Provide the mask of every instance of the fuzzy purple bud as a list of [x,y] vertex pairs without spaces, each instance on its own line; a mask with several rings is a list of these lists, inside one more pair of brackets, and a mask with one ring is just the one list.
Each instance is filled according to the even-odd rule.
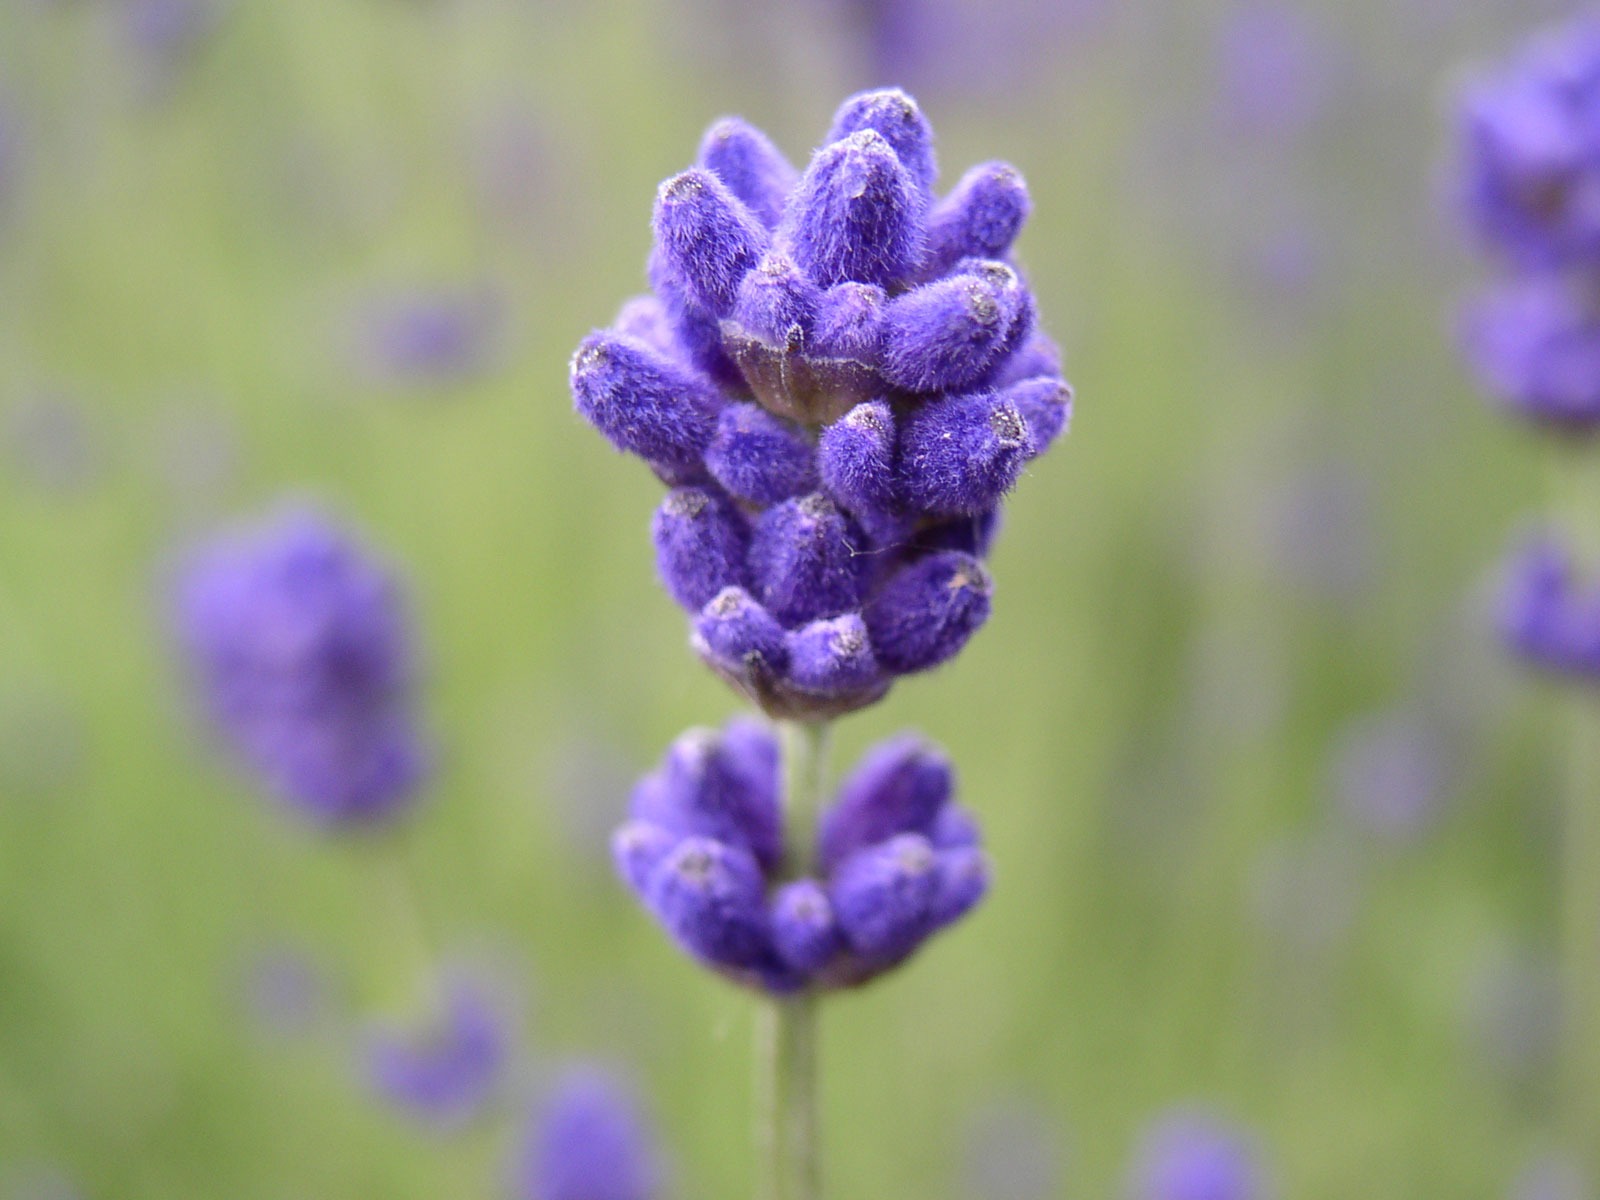
[[[611,839],[612,859],[619,876],[640,899],[647,898],[649,882],[656,868],[681,840],[678,835],[648,821],[630,820],[616,830]],[[662,786],[659,776],[647,776],[648,786],[658,788]],[[643,779],[638,786],[647,786]]]
[[933,130],[914,99],[902,90],[896,88],[862,92],[847,98],[837,111],[824,144],[831,144],[864,130],[872,130],[883,137],[913,179],[925,191],[931,191],[937,176]]
[[754,590],[772,614],[788,628],[843,613],[859,606],[869,579],[871,559],[862,553],[866,539],[849,517],[824,495],[816,493],[769,508],[754,525],[749,561]]
[[663,355],[672,356],[677,352],[677,344],[671,321],[663,304],[656,296],[647,294],[633,297],[621,306],[612,326],[614,331],[634,338],[645,343]]
[[772,347],[795,353],[806,350],[823,293],[785,254],[774,251],[767,254],[740,282],[731,318],[732,323]]
[[896,386],[912,392],[939,392],[963,388],[979,381],[998,361],[1020,313],[1024,291],[1016,273],[1003,264],[988,264],[981,270],[968,271],[930,283],[899,296],[885,307],[882,375]]
[[818,857],[824,869],[832,870],[852,854],[901,833],[929,834],[954,791],[954,776],[946,755],[917,735],[905,733],[874,745],[839,786],[836,801],[822,816],[819,828]]
[[657,1200],[660,1194],[661,1170],[658,1150],[633,1091],[612,1074],[590,1067],[570,1070],[557,1084],[530,1127],[514,1176],[514,1200]]
[[481,1113],[502,1083],[510,1052],[509,1037],[502,1016],[479,986],[457,979],[445,991],[443,1008],[432,1027],[416,1031],[385,1027],[374,1030],[367,1048],[366,1073],[373,1089],[396,1108],[430,1123],[448,1127],[459,1126]]
[[1041,456],[1070,425],[1073,397],[1071,386],[1059,378],[1039,377],[1012,384],[1001,392],[1001,400],[1015,408],[1028,426],[1032,443],[1031,457]]
[[931,907],[932,920],[938,928],[954,923],[974,909],[988,893],[991,875],[988,857],[981,849],[964,847],[940,852],[937,857],[938,888]]
[[812,444],[793,424],[773,415],[755,403],[734,403],[724,409],[705,459],[707,469],[733,496],[765,507],[815,490],[817,483],[815,453]]
[[1033,330],[1011,355],[1002,362],[993,379],[994,386],[1004,387],[1017,382],[1043,377],[1060,377],[1062,373],[1062,355],[1060,349],[1053,340],[1041,332]]
[[895,479],[895,419],[889,403],[879,400],[854,406],[845,416],[822,431],[817,448],[817,465],[825,489],[833,499],[857,515],[893,512],[897,506]]
[[759,968],[771,950],[766,928],[764,884],[760,869],[750,853],[703,836],[684,839],[658,866],[650,881],[648,903],[654,914],[687,951],[711,963],[735,969]]
[[926,838],[916,834],[902,834],[852,855],[835,870],[829,889],[838,923],[851,950],[872,963],[890,963],[906,957],[935,928],[933,911],[940,887],[936,855]]
[[701,835],[749,851],[765,869],[775,868],[783,852],[775,748],[768,754],[752,743],[757,739],[773,740],[769,730],[754,734],[740,727],[731,739],[711,729],[693,729],[680,736],[670,747],[658,772],[646,776],[634,791],[629,815],[681,835]]
[[819,302],[812,339],[812,349],[818,356],[851,360],[875,366],[880,359],[883,339],[882,314],[888,297],[882,288],[869,284],[845,282],[828,289]]
[[786,199],[798,179],[798,173],[765,134],[739,117],[725,117],[715,122],[706,132],[701,143],[698,159],[701,166],[714,173],[738,199],[770,229],[776,226],[781,217]]
[[876,596],[864,614],[872,644],[880,664],[898,675],[929,669],[953,657],[986,620],[990,610],[992,582],[982,563],[968,555],[950,551],[933,554],[900,570]]
[[814,879],[802,879],[780,887],[774,894],[770,905],[771,933],[774,951],[787,968],[802,975],[807,975],[822,968],[838,953],[843,943],[826,890]]
[[707,488],[677,488],[668,493],[651,524],[659,577],[673,600],[692,612],[700,610],[724,588],[744,584],[744,562],[750,538],[746,520],[727,498]]
[[924,253],[927,194],[906,171],[887,140],[870,128],[824,146],[816,153],[790,200],[783,226],[796,262],[822,287],[853,281],[888,287],[911,276]]
[[683,282],[690,298],[714,316],[725,317],[732,309],[740,282],[766,251],[769,235],[754,216],[715,174],[697,167],[666,180],[658,189],[653,226],[664,264]]
[[742,588],[726,588],[712,599],[696,619],[692,643],[697,653],[715,668],[754,685],[757,676],[777,676],[787,667],[787,653],[784,628],[771,613]]
[[1024,179],[1014,167],[1001,161],[977,165],[967,172],[948,196],[935,206],[928,221],[928,251],[923,273],[929,278],[942,275],[964,257],[1005,260],[1032,207]]
[[653,464],[677,469],[697,464],[713,435],[721,401],[711,383],[637,338],[601,330],[584,339],[571,362],[571,385],[577,410],[619,449],[636,454]]
[[858,613],[847,613],[838,617],[815,621],[789,634],[787,642],[789,661],[787,681],[800,691],[820,696],[845,696],[867,691],[881,684],[883,675],[874,657],[864,622]]
[[976,514],[991,510],[1014,484],[1036,448],[1031,428],[1008,395],[989,392],[948,395],[921,406],[902,424],[898,462],[900,495],[913,507],[934,514]]

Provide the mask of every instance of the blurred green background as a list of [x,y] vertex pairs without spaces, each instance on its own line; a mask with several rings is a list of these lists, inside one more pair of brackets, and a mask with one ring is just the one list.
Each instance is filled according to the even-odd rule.
[[[407,1006],[414,964],[391,919],[380,849],[304,832],[208,752],[194,725],[164,621],[162,571],[186,538],[295,492],[320,497],[405,565],[427,661],[427,713],[443,766],[402,847],[438,944],[497,964],[525,996],[528,1080],[559,1058],[597,1053],[637,1070],[659,1118],[683,1198],[750,1194],[751,1001],[682,959],[612,879],[603,844],[630,782],[684,726],[722,721],[738,704],[687,652],[683,619],[654,582],[647,527],[660,486],[573,416],[565,382],[570,349],[642,286],[651,196],[720,112],[745,114],[801,161],[847,89],[890,81],[914,88],[938,131],[946,181],[986,157],[1020,165],[1036,204],[1019,249],[1080,399],[1073,433],[1021,483],[995,557],[996,617],[961,659],[839,728],[839,767],[885,733],[913,725],[947,747],[987,831],[998,885],[977,916],[870,991],[829,1001],[824,1020],[823,1106],[830,1195],[954,1199],[982,1194],[985,1113],[1026,1111],[1060,1178],[1027,1195],[1117,1196],[1141,1126],[1172,1103],[1199,1101],[1253,1131],[1282,1196],[1318,1200],[1496,1196],[1554,1140],[1557,753],[1551,699],[1498,658],[1483,613],[1484,586],[1509,535],[1540,508],[1547,449],[1488,412],[1454,359],[1450,320],[1476,269],[1439,200],[1455,81],[1561,5],[1406,0],[1280,4],[1306,37],[1238,49],[1242,5],[995,0],[980,10],[934,5],[965,31],[884,79],[858,17],[843,5],[541,0],[12,0],[0,8],[0,1194],[109,1197],[499,1196],[517,1109],[449,1137],[417,1129],[365,1095],[350,1066],[349,1020]],[[312,963],[329,1013],[286,1031],[258,1012],[261,963],[286,953]]]

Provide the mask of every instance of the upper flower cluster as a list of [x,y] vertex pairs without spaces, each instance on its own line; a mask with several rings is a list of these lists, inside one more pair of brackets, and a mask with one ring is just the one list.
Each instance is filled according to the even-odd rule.
[[385,816],[413,797],[427,764],[412,712],[410,635],[397,583],[389,568],[346,532],[313,511],[290,510],[257,528],[226,535],[197,550],[185,567],[177,591],[178,632],[189,655],[211,717],[230,747],[290,803],[320,824],[348,824]]
[[1465,332],[1468,354],[1487,387],[1514,410],[1534,420],[1568,430],[1589,429],[1600,421],[1600,18],[1581,18],[1532,42],[1499,72],[1478,82],[1466,95],[1462,109],[1460,185],[1468,217],[1483,241],[1506,265],[1508,277],[1470,310]]
[[[631,798],[630,819],[612,839],[618,870],[683,948],[741,983],[775,992],[854,986],[904,961],[927,937],[971,911],[988,889],[989,869],[972,816],[952,801],[953,775],[944,755],[914,736],[902,735],[874,747],[843,782],[817,830],[814,859],[806,847],[786,844],[779,798],[778,744],[759,720],[735,718],[722,731],[690,730],[672,745],[658,768],[641,779]],[[802,876],[792,867],[796,859],[816,863],[819,877]]]
[[587,336],[571,361],[576,408],[619,448],[644,458],[671,490],[653,527],[660,573],[671,596],[695,615],[693,645],[716,671],[773,715],[817,717],[845,712],[881,698],[894,676],[930,668],[954,655],[988,615],[991,581],[982,562],[995,531],[997,506],[1025,467],[1065,429],[1072,404],[1055,345],[1035,328],[1032,294],[1008,255],[1030,207],[1022,176],[1003,162],[977,166],[937,200],[932,132],[913,99],[896,89],[852,96],[804,172],[797,172],[762,133],[738,119],[723,119],[706,132],[697,166],[662,183],[656,199],[649,295],[628,301],[612,327]]

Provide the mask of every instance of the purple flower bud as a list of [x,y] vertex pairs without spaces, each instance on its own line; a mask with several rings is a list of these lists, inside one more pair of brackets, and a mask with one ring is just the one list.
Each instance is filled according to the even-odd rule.
[[674,600],[689,611],[699,611],[724,588],[743,584],[749,532],[745,517],[724,497],[711,489],[687,487],[670,491],[655,515],[652,526],[659,578]]
[[1032,457],[1041,456],[1070,425],[1073,397],[1072,388],[1060,378],[1039,377],[1012,384],[1001,392],[1001,399],[1013,406],[1027,424],[1033,445]]
[[843,943],[826,891],[815,880],[807,878],[782,886],[774,893],[771,903],[771,933],[774,950],[786,967],[804,976],[820,970],[839,952]]
[[771,950],[766,928],[764,881],[755,859],[748,852],[703,836],[684,839],[658,866],[650,882],[648,904],[659,920],[687,951],[711,963],[735,969],[759,968]]
[[953,550],[981,559],[989,554],[1002,522],[1002,510],[997,507],[983,513],[946,518],[918,530],[913,539],[913,549],[926,553]]
[[664,305],[657,297],[649,294],[632,297],[622,305],[612,325],[614,331],[642,341],[660,353],[669,357],[677,353],[676,337]]
[[828,289],[819,302],[812,340],[812,349],[818,356],[847,359],[875,366],[880,361],[883,339],[882,316],[888,295],[881,288],[870,284],[845,282]]
[[937,856],[938,889],[931,907],[931,915],[936,926],[941,927],[954,923],[975,908],[987,894],[991,877],[989,860],[982,850],[975,848],[958,848],[939,852]]
[[756,677],[776,677],[787,668],[787,653],[784,628],[768,611],[742,588],[726,588],[709,602],[696,620],[692,642],[697,653],[716,669],[739,678],[741,687],[756,687]]
[[[630,820],[616,830],[611,839],[613,862],[620,878],[642,899],[647,898],[649,882],[656,868],[681,840],[680,836],[648,821]],[[644,788],[659,789],[664,785],[659,774],[652,774],[636,785],[636,795]],[[651,808],[657,802],[652,798],[641,803],[640,807]]]
[[936,849],[943,850],[977,846],[980,841],[980,833],[975,818],[964,808],[952,802],[942,807],[931,829],[930,840]]
[[1265,1184],[1255,1150],[1242,1133],[1202,1112],[1178,1111],[1163,1118],[1149,1128],[1140,1143],[1129,1186],[1129,1200],[1265,1200]]
[[924,191],[931,191],[937,175],[933,131],[914,99],[898,88],[862,92],[847,98],[837,111],[824,144],[831,144],[864,130],[876,131],[887,142],[910,175]]
[[1570,282],[1553,275],[1534,275],[1494,289],[1470,308],[1463,322],[1464,351],[1485,387],[1512,410],[1525,418],[1570,432],[1586,432],[1600,424],[1600,310]]
[[963,258],[971,257],[995,260],[1005,260],[1032,207],[1025,182],[1018,170],[1004,162],[989,162],[971,168],[948,195],[933,208],[928,222],[928,251],[923,273],[930,278],[942,275]]
[[725,117],[715,122],[707,131],[701,143],[698,160],[701,166],[715,173],[733,194],[747,206],[769,229],[776,226],[781,217],[786,199],[798,179],[798,173],[765,134],[739,117]]
[[620,450],[634,453],[654,464],[680,468],[697,463],[712,438],[721,402],[714,388],[704,379],[637,338],[600,330],[583,340],[571,363],[571,385],[577,410]]
[[938,392],[962,388],[977,382],[997,363],[1021,309],[1023,290],[1015,272],[1002,264],[987,264],[985,269],[953,275],[904,293],[884,307],[884,348],[881,372],[890,383],[913,392]]
[[771,505],[813,491],[818,484],[813,444],[794,426],[753,403],[733,403],[723,410],[704,461],[709,472],[734,496],[758,505]]
[[903,834],[858,852],[839,865],[831,881],[830,894],[837,920],[850,949],[871,963],[894,963],[912,952],[935,927],[933,911],[940,887],[936,856],[926,838],[916,834]]
[[1059,347],[1047,335],[1033,330],[1014,353],[1003,361],[993,380],[995,386],[1003,387],[1026,380],[1042,377],[1059,377],[1062,373],[1062,356]]
[[777,251],[771,251],[741,281],[731,318],[734,324],[771,346],[784,348],[791,353],[797,353],[806,348],[822,296],[815,284],[801,272],[789,257]]
[[677,352],[718,387],[736,392],[744,388],[743,374],[725,350],[722,326],[718,317],[705,308],[690,295],[687,285],[658,245],[652,249],[647,261],[647,277],[652,290],[660,300],[671,327]]
[[350,824],[384,818],[413,798],[427,766],[412,716],[410,634],[394,573],[346,532],[312,510],[288,510],[255,529],[218,538],[195,553],[179,578],[176,599],[178,628],[213,723],[231,750],[301,813],[322,825]]
[[815,493],[770,508],[757,520],[752,537],[749,564],[755,592],[778,620],[789,627],[847,612],[859,606],[869,578],[871,559],[861,553],[866,539],[849,517],[824,495]]
[[879,400],[854,406],[845,416],[822,431],[817,448],[817,465],[825,489],[832,498],[858,516],[871,513],[890,513],[898,506],[895,485],[895,423],[892,410],[886,402]]
[[991,510],[1011,487],[1036,449],[1031,429],[1008,395],[986,392],[943,396],[920,407],[902,424],[899,451],[899,488],[906,502],[917,509],[936,514],[976,514]]
[[882,665],[896,674],[907,674],[931,668],[953,657],[988,617],[993,583],[980,561],[959,552],[941,552],[918,561],[900,570],[874,599],[864,614],[874,651]]
[[715,316],[724,317],[732,310],[741,279],[753,269],[767,247],[768,235],[758,220],[715,174],[697,167],[666,180],[658,190],[654,218],[654,229],[662,261],[684,285],[690,299]]
[[631,1088],[610,1074],[590,1066],[567,1071],[531,1124],[514,1173],[514,1200],[658,1200],[662,1174],[655,1140]]
[[510,1052],[510,1037],[501,1015],[478,985],[458,978],[445,989],[444,1006],[433,1027],[414,1032],[386,1026],[373,1031],[367,1048],[366,1073],[372,1089],[395,1107],[419,1119],[444,1127],[458,1126],[481,1114],[501,1085]]
[[953,793],[954,779],[949,761],[939,749],[915,734],[904,733],[874,745],[839,786],[835,803],[821,817],[818,839],[818,858],[824,870],[832,870],[853,853],[902,833],[929,834]]
[[1547,670],[1589,679],[1600,679],[1600,586],[1577,579],[1568,550],[1550,539],[1534,539],[1514,553],[1507,568],[1498,615],[1502,637],[1518,655]]
[[845,696],[877,688],[883,677],[872,651],[864,622],[858,613],[847,613],[838,617],[815,621],[789,634],[787,642],[789,658],[788,683],[801,691],[821,696]]
[[750,852],[764,868],[775,868],[782,854],[782,831],[778,797],[778,777],[775,753],[762,752],[753,742],[773,739],[769,730],[754,734],[740,726],[731,740],[711,729],[693,729],[678,737],[669,749],[659,770],[645,777],[634,791],[629,814],[636,820],[650,822],[680,836],[698,834]]
[[790,200],[783,226],[797,264],[824,288],[849,280],[888,287],[911,276],[923,254],[927,196],[903,167],[889,143],[875,131],[865,130],[824,146],[814,156]]

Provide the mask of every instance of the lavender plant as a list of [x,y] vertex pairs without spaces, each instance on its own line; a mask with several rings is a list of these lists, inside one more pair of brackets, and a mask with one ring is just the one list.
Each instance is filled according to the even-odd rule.
[[1055,344],[1036,328],[1033,296],[1010,251],[1030,208],[1023,176],[1004,162],[976,166],[939,197],[932,130],[911,96],[888,89],[849,97],[805,169],[798,172],[758,129],[731,117],[707,130],[696,165],[662,183],[656,197],[649,294],[626,302],[613,325],[588,335],[571,360],[575,406],[616,448],[644,459],[669,490],[652,524],[659,578],[690,617],[690,645],[711,669],[780,728],[749,717],[683,735],[632,792],[630,818],[613,839],[618,872],[672,937],[702,964],[768,998],[762,1028],[766,1193],[779,1200],[817,1196],[815,1002],[829,990],[860,985],[905,962],[931,934],[952,924],[981,901],[990,879],[976,821],[954,801],[953,771],[938,749],[909,734],[873,748],[822,809],[830,721],[881,700],[896,680],[952,659],[989,617],[993,584],[985,563],[1006,492],[1067,427],[1073,401]]
[[[1510,556],[1498,616],[1502,638],[1521,659],[1565,679],[1588,682],[1600,666],[1600,594],[1580,577],[1579,556],[1600,554],[1593,537],[1592,501],[1583,477],[1594,472],[1580,451],[1600,420],[1600,19],[1588,15],[1533,39],[1499,69],[1471,86],[1464,100],[1458,178],[1466,212],[1481,241],[1500,267],[1501,279],[1469,312],[1465,326],[1467,356],[1485,386],[1511,413],[1561,437],[1572,528],[1528,540]],[[1570,1139],[1592,1159],[1600,1135],[1600,1036],[1595,1024],[1600,998],[1600,822],[1595,785],[1600,773],[1592,699],[1581,695],[1572,707],[1564,870],[1566,1091]]]

